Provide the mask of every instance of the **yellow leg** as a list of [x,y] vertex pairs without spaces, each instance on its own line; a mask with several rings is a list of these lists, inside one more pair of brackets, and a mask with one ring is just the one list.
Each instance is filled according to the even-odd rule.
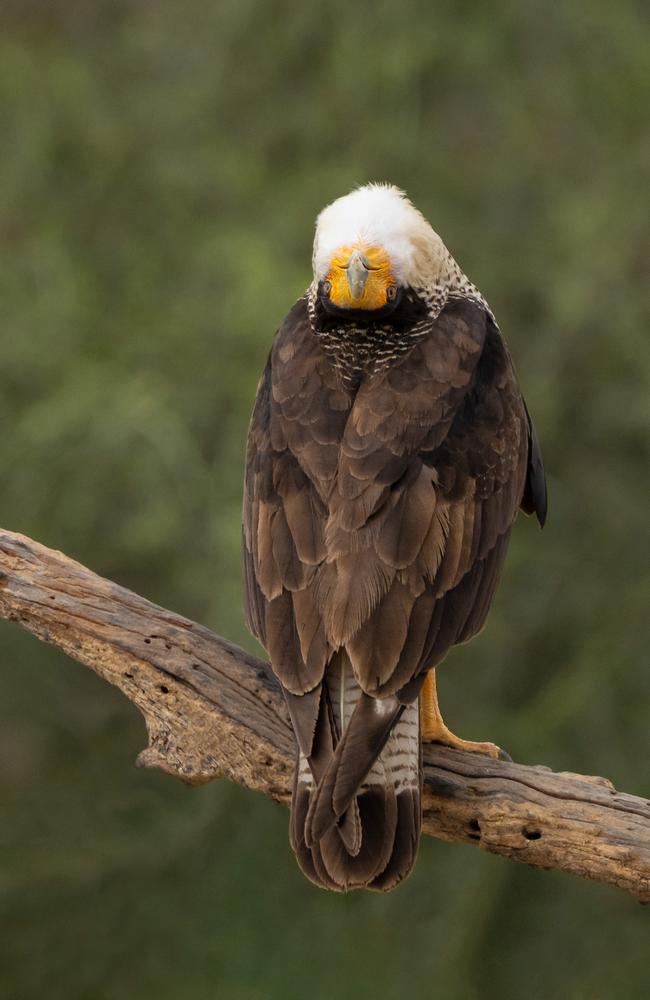
[[440,743],[456,749],[484,753],[495,759],[501,759],[510,760],[509,755],[495,744],[487,742],[466,741],[453,734],[444,723],[438,703],[435,667],[428,672],[420,695],[421,736],[424,741]]

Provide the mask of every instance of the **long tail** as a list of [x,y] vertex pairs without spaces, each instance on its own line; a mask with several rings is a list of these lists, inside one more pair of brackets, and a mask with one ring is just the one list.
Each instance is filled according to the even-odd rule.
[[354,677],[348,657],[340,652],[327,668],[316,726],[313,752],[309,758],[299,751],[294,781],[291,823],[291,843],[303,872],[317,885],[340,891],[356,888],[390,890],[409,874],[416,859],[421,825],[421,767],[418,700],[404,706],[395,696],[376,700],[362,692]]

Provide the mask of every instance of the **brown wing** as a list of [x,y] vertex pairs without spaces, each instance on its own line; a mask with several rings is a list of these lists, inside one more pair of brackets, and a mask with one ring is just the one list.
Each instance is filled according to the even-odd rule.
[[245,594],[249,627],[269,651],[275,672],[286,690],[298,696],[313,690],[319,683],[332,652],[320,613],[318,594],[319,573],[326,557],[325,534],[329,498],[337,470],[339,447],[352,400],[318,346],[309,324],[305,300],[301,299],[289,314],[279,332],[259,386],[249,432],[243,513]]
[[485,620],[505,553],[509,530],[524,495],[529,459],[529,421],[509,356],[496,326],[481,306],[465,299],[450,303],[415,348],[382,374],[364,378],[356,394],[347,390],[311,331],[303,299],[292,310],[279,333],[259,389],[249,437],[244,515],[246,593],[249,625],[269,651],[276,674],[287,691],[298,696],[314,690],[308,721],[296,725],[303,747],[311,744],[320,695],[316,690],[334,649],[345,646],[360,684],[369,695],[384,697],[396,693],[407,701],[418,694],[418,675],[442,659],[450,646],[475,634]]

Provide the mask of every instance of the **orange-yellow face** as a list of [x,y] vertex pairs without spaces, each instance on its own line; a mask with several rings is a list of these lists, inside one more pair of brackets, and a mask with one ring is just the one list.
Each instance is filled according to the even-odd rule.
[[350,246],[341,246],[332,256],[330,267],[325,280],[324,289],[333,305],[342,309],[376,310],[382,308],[394,301],[397,295],[397,284],[393,273],[389,256],[383,247],[360,243]]

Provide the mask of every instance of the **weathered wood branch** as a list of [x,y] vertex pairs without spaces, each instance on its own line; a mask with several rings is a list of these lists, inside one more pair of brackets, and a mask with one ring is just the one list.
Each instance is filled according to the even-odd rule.
[[[294,747],[284,701],[268,665],[204,628],[102,578],[76,562],[25,537],[0,530],[0,616],[17,622],[41,639],[54,644],[124,692],[144,714],[150,744],[138,757],[140,767],[157,767],[194,785],[224,776],[286,804],[290,797]],[[430,746],[425,751],[424,832],[446,840],[477,844],[488,851],[536,866],[559,869],[620,887],[642,901],[650,901],[650,801],[616,791],[607,779],[494,761],[479,755]]]

